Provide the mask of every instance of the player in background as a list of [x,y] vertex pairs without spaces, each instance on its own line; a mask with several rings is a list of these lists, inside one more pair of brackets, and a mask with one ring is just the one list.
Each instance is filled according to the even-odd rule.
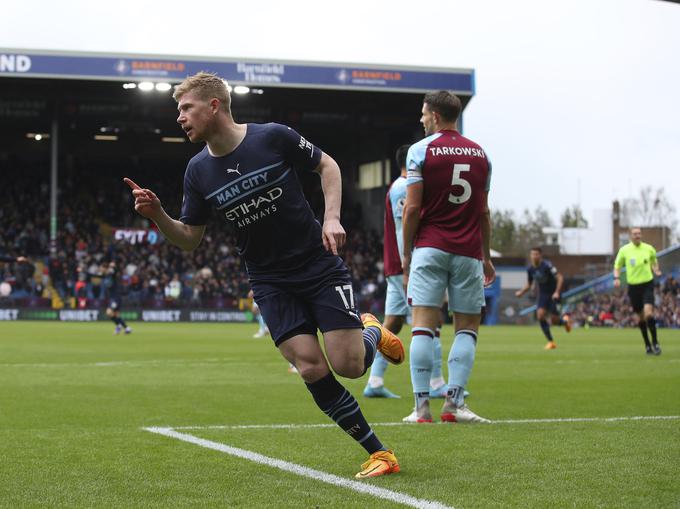
[[[614,264],[614,287],[619,288],[621,284],[621,269],[625,266],[628,294],[632,308],[637,315],[638,324],[645,344],[646,354],[651,355],[661,355],[661,348],[658,342],[656,324],[654,313],[654,275],[661,276],[655,249],[649,244],[642,242],[642,233],[640,227],[632,227],[630,231],[630,242],[619,249]],[[652,342],[648,339],[651,332]]]
[[[402,145],[396,152],[395,158],[401,174],[391,185],[386,196],[384,223],[384,245],[383,254],[384,270],[387,286],[385,305],[385,318],[382,325],[395,334],[399,334],[410,313],[403,282],[402,256],[403,250],[402,218],[403,208],[406,197],[406,157],[410,145]],[[384,378],[388,363],[378,352],[371,368],[369,379],[363,393],[364,397],[383,398],[401,398],[384,387]],[[433,370],[430,382],[431,397],[446,397],[446,384],[442,376],[441,365],[441,354],[440,327],[436,327],[433,343]]]
[[564,325],[566,331],[571,332],[571,325],[569,315],[565,313],[560,316],[559,306],[564,279],[562,275],[550,261],[544,258],[540,247],[532,247],[530,251],[530,263],[527,269],[528,280],[524,287],[514,293],[518,297],[522,297],[535,283],[537,287],[536,316],[547,342],[544,348],[550,350],[557,348],[551,332],[549,319],[555,325]]
[[121,317],[120,300],[118,293],[118,272],[115,261],[111,261],[106,269],[106,276],[110,278],[111,284],[109,288],[110,296],[109,304],[106,310],[106,314],[115,325],[114,331],[114,335],[117,335],[124,330],[125,334],[129,334],[133,331]]
[[261,338],[269,334],[269,330],[260,311],[258,304],[255,301],[253,295],[253,290],[251,289],[248,294],[248,298],[251,299],[252,304],[251,306],[251,310],[258,323],[259,327],[257,332],[253,334],[252,338]]
[[490,257],[491,224],[488,203],[491,169],[485,153],[477,144],[457,132],[457,120],[462,109],[461,99],[448,91],[439,91],[425,94],[421,119],[426,137],[409,148],[407,159],[407,195],[403,216],[403,268],[413,315],[412,340],[410,350],[410,368],[418,422],[431,422],[429,382],[433,368],[432,343],[440,317],[440,306],[447,288],[449,295],[449,310],[454,313],[455,338],[448,357],[448,389],[440,417],[442,421],[472,423],[489,422],[471,411],[464,402],[464,392],[473,366],[484,298],[484,285],[493,283],[495,270]]
[[130,334],[132,330],[121,317],[120,305],[118,300],[111,299],[108,306],[106,310],[106,314],[111,320],[115,325],[114,331],[114,335],[119,335],[122,330],[126,334]]
[[[170,218],[153,192],[125,179],[135,199],[135,211],[155,222],[168,241],[188,251],[199,247],[211,212],[217,211],[235,231],[239,252],[245,261],[250,284],[275,344],[285,359],[295,365],[317,406],[370,454],[356,478],[365,478],[398,472],[400,468],[394,453],[383,445],[365,419],[356,400],[337,380],[330,369],[347,378],[360,378],[371,365],[378,350],[395,364],[403,362],[404,350],[400,340],[385,328],[371,314],[359,315],[355,307],[349,271],[337,252],[345,244],[346,234],[340,223],[341,173],[335,161],[293,130],[280,124],[237,124],[232,117],[227,84],[216,75],[201,72],[185,79],[172,94],[178,104],[178,122],[192,143],[205,142],[206,147],[190,160],[184,178],[184,196],[180,220]],[[325,204],[324,225],[318,223],[304,195],[296,173],[313,171],[320,175]],[[320,329],[324,338],[325,356],[317,336]]]

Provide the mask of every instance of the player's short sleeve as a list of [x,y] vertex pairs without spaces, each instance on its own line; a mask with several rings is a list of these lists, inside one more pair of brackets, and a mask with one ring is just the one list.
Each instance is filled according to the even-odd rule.
[[655,248],[653,246],[649,245],[650,257],[650,264],[653,266],[657,261],[657,257]]
[[210,208],[208,203],[201,194],[195,183],[193,172],[193,167],[190,163],[185,173],[183,188],[183,198],[180,217],[179,220],[185,224],[195,226],[202,226],[207,224],[210,214]]
[[407,186],[415,184],[423,180],[423,169],[427,148],[427,144],[422,141],[411,146],[407,153],[406,167],[407,169]]
[[617,269],[622,269],[625,264],[625,257],[624,250],[622,247],[618,252],[616,257],[615,259],[614,268]]
[[279,148],[286,161],[299,171],[313,171],[318,167],[322,154],[321,150],[290,127],[275,123],[271,124],[270,133],[274,140],[275,145]]
[[532,284],[534,279],[533,274],[533,272],[530,267],[527,270],[527,274],[528,282],[530,285]]
[[556,267],[550,262],[546,262],[547,267],[550,273],[554,276],[558,275],[558,271]]

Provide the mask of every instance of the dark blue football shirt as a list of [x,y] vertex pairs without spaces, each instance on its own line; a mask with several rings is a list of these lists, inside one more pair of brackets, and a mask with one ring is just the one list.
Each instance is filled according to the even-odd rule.
[[247,124],[246,136],[238,147],[228,155],[217,157],[210,155],[207,146],[189,161],[184,178],[184,195],[180,220],[187,225],[205,225],[213,209],[232,224],[236,233],[239,253],[244,257],[249,275],[254,278],[293,271],[326,253],[322,241],[321,227],[305,197],[296,173],[313,171],[319,164],[322,152],[294,130],[284,125],[271,123],[267,124]]
[[527,267],[528,276],[528,280],[530,284],[535,280],[538,286],[539,294],[551,294],[555,291],[557,284],[556,276],[558,272],[556,268],[547,260],[543,259],[536,268],[531,264]]

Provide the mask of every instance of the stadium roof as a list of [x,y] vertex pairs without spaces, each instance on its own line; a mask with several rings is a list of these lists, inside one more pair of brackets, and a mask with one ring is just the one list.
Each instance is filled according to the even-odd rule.
[[0,77],[23,77],[128,81],[155,81],[178,82],[188,75],[201,71],[214,72],[234,85],[240,84],[254,86],[331,89],[417,93],[440,89],[450,90],[460,95],[470,97],[474,95],[475,88],[474,69],[437,68],[404,66],[390,66],[344,63],[299,62],[293,61],[195,57],[162,55],[116,54],[38,50],[6,49],[0,48]]

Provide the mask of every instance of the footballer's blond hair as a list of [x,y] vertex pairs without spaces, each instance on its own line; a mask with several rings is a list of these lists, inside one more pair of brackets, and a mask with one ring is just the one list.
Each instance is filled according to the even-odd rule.
[[185,93],[193,92],[202,100],[209,101],[214,98],[220,101],[221,105],[227,113],[231,113],[230,107],[231,103],[230,95],[226,82],[215,74],[202,71],[190,76],[186,77],[180,84],[176,86],[173,95],[173,97],[177,103]]

